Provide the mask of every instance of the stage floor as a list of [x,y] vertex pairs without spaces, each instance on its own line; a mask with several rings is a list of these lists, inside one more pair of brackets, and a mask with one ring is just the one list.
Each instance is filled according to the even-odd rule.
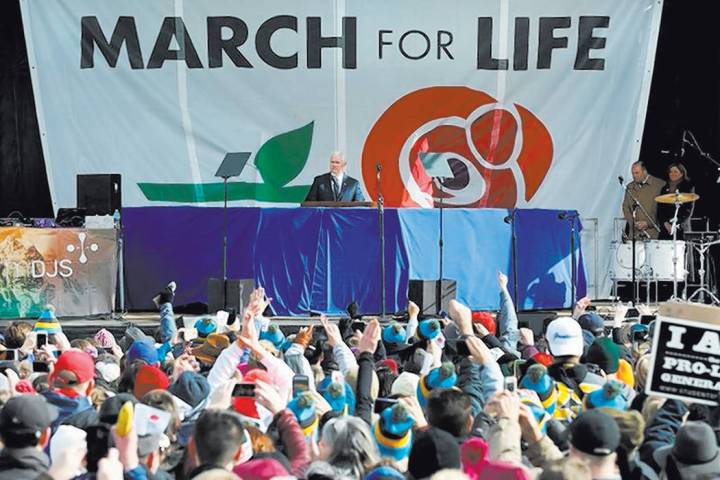
[[[155,330],[160,325],[158,312],[134,312],[127,313],[122,316],[99,316],[88,318],[77,318],[65,317],[59,319],[64,332],[70,340],[92,336],[101,328],[105,328],[118,338],[122,337],[130,322],[144,331],[147,334],[152,335]],[[520,327],[529,327],[536,331],[542,329],[542,320],[553,314],[568,315],[572,312],[568,309],[558,309],[556,310],[541,310],[522,312],[518,313]],[[278,316],[272,318],[272,321],[277,322],[286,335],[297,332],[301,327],[320,324],[319,317],[286,317]],[[598,302],[594,304],[599,314],[611,318],[614,313],[614,305],[610,302]],[[185,326],[192,326],[198,318],[204,317],[206,315],[175,314],[183,317]],[[34,323],[32,319],[0,319],[0,328],[3,329],[13,321],[18,320]],[[338,316],[330,316],[329,319],[338,319]]]

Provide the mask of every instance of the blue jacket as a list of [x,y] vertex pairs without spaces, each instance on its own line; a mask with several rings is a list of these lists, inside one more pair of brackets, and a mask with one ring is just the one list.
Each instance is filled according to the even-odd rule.
[[81,412],[93,409],[92,405],[88,397],[83,396],[75,397],[69,397],[54,391],[47,391],[42,393],[42,394],[50,404],[54,405],[58,410],[59,415],[58,416],[51,426],[53,432],[55,432],[58,426],[62,424],[67,419]]

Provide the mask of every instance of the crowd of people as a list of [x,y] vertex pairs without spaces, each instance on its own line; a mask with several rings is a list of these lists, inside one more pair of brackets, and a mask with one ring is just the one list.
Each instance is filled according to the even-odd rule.
[[3,360],[0,364],[0,480],[93,478],[110,479],[373,479],[711,479],[720,478],[720,411],[716,408],[645,395],[653,325],[625,320],[627,308],[620,305],[612,320],[598,316],[586,298],[579,301],[571,315],[545,319],[541,332],[520,327],[504,274],[498,273],[500,312],[475,312],[453,300],[446,315],[421,319],[419,306],[409,302],[407,322],[379,323],[377,319],[343,318],[336,322],[321,316],[321,326],[310,326],[286,336],[276,323],[262,315],[269,303],[261,287],[255,291],[245,311],[236,315],[201,318],[191,327],[178,327],[173,309],[175,286],[171,284],[156,297],[162,323],[152,337],[131,325],[118,340],[104,328],[91,337],[68,340],[51,307],[34,323],[13,322],[0,338]]

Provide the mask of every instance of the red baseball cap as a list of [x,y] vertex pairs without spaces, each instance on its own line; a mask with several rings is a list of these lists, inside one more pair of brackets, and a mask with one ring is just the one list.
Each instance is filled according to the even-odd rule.
[[62,388],[81,384],[93,379],[95,375],[95,365],[91,355],[83,351],[74,349],[63,352],[58,358],[53,370],[48,376],[48,380],[51,386],[58,388]]

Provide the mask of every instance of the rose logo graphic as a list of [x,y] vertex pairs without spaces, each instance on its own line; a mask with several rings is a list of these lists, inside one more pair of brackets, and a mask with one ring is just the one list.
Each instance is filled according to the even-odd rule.
[[420,89],[403,96],[390,106],[375,123],[367,137],[362,154],[363,181],[372,198],[377,198],[375,174],[378,161],[383,165],[382,192],[387,206],[394,207],[410,206],[432,207],[440,201],[440,186],[427,176],[420,159],[424,152],[440,153],[448,163],[454,176],[442,181],[443,205],[455,207],[486,207],[513,208],[519,199],[530,200],[540,187],[550,167],[553,154],[552,138],[543,123],[528,110],[517,104],[509,106],[498,104],[495,99],[483,92],[464,87],[443,86]]

